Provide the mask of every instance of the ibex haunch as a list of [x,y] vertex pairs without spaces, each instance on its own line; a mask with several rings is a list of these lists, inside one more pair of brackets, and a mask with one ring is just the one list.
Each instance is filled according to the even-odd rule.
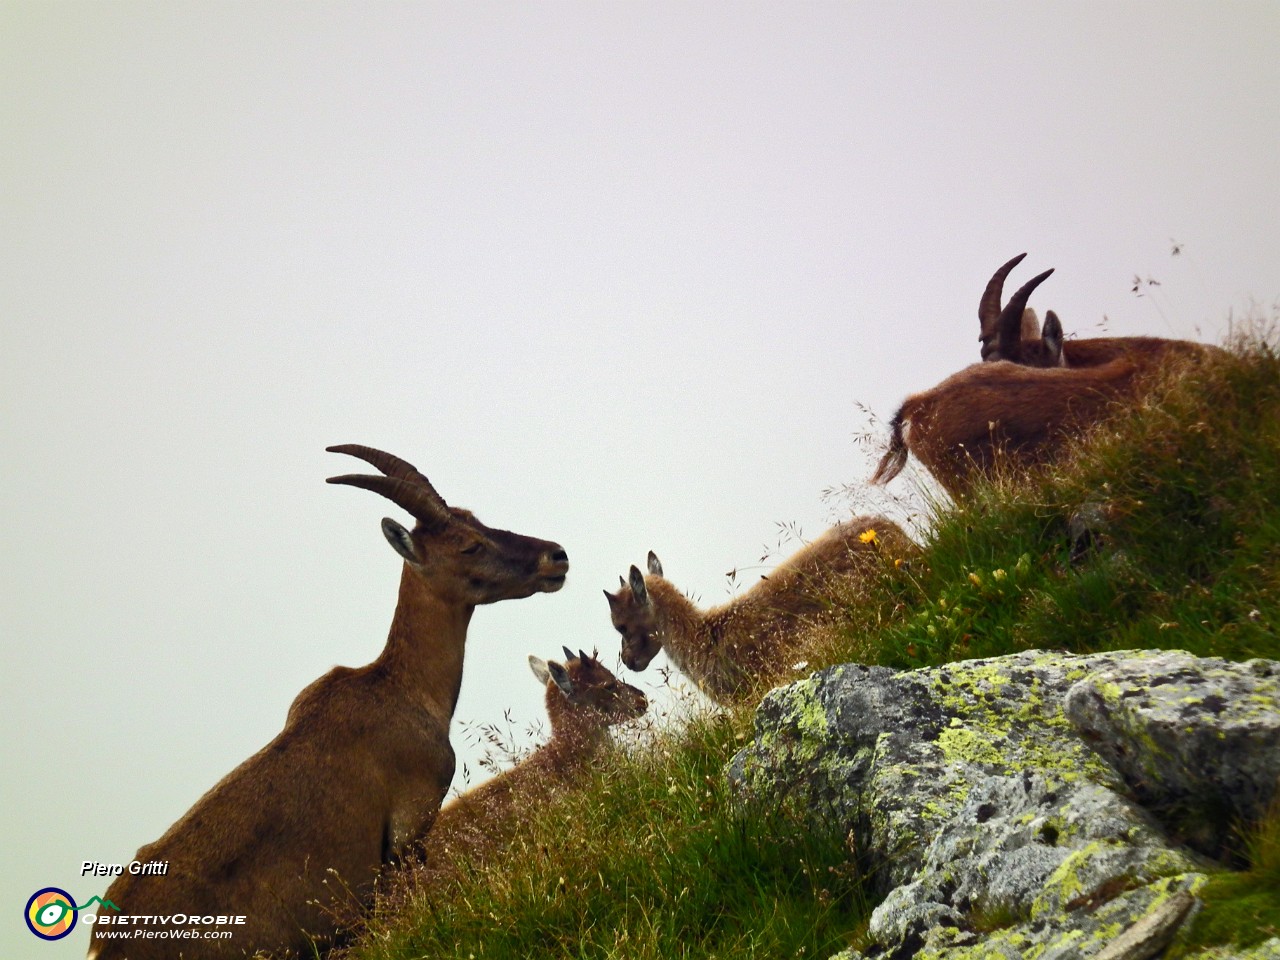
[[304,689],[290,706],[284,728],[270,743],[223,778],[158,840],[140,849],[136,859],[169,861],[167,876],[120,876],[104,895],[127,915],[244,916],[228,940],[108,939],[98,929],[88,955],[96,960],[241,957],[256,950],[304,955],[336,933],[332,902],[369,894],[379,870],[428,831],[454,774],[455,758],[447,735],[461,685],[466,629],[476,605],[560,590],[568,569],[567,555],[558,544],[484,526],[468,511],[448,506],[422,474],[403,460],[373,448],[347,444],[328,449],[365,460],[384,474],[332,476],[328,482],[362,487],[390,499],[417,519],[411,532],[392,519],[382,520],[383,534],[404,561],[397,604],[384,650],[375,661],[361,668],[336,667]]
[[1132,391],[1140,367],[1130,359],[1121,358],[1096,367],[1036,369],[1005,362],[975,364],[946,379],[932,389],[907,398],[892,419],[890,443],[873,476],[872,483],[887,483],[904,468],[910,451],[954,498],[966,494],[977,476],[989,474],[998,458],[1024,468],[1051,458],[1071,431],[1100,419],[1118,398]]
[[722,606],[700,611],[665,575],[655,553],[649,552],[647,577],[634,565],[617,593],[605,591],[614,628],[622,635],[622,660],[630,670],[644,671],[660,650],[706,694],[722,704],[743,698],[764,683],[783,677],[797,648],[799,627],[829,611],[828,589],[834,578],[862,575],[880,563],[883,550],[899,556],[910,549],[910,541],[897,525],[883,517],[861,517],[839,524],[786,560],[750,589]]

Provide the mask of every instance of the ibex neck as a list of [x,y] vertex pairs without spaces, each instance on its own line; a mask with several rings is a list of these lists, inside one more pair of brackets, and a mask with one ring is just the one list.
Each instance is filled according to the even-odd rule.
[[598,716],[584,722],[583,718],[565,718],[566,722],[552,722],[552,738],[538,750],[539,763],[544,769],[563,775],[582,768],[598,755],[608,741],[607,729]]
[[661,634],[660,638],[669,658],[681,669],[685,669],[689,652],[697,645],[699,636],[706,628],[707,615],[701,611],[679,589],[663,578],[649,575],[646,579],[646,585],[657,614],[657,624]]
[[595,748],[608,741],[607,722],[604,716],[589,708],[572,706],[567,703],[563,694],[549,682],[545,698],[545,704],[552,735],[547,747],[559,744],[570,750],[593,752]]
[[457,704],[461,683],[467,630],[474,606],[441,596],[405,564],[402,573],[398,601],[385,648],[376,663],[387,672],[389,678],[411,690],[416,697],[438,708],[447,716],[451,716]]

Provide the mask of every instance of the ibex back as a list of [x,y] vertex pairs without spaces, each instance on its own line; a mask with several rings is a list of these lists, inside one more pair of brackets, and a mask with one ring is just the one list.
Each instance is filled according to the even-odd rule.
[[[305,688],[290,706],[283,731],[219,782],[158,840],[140,849],[136,859],[169,861],[167,876],[120,876],[105,895],[128,915],[244,916],[230,939],[106,939],[99,930],[88,954],[101,960],[158,960],[241,957],[256,950],[309,955],[314,941],[322,944],[336,933],[333,901],[367,896],[381,867],[422,836],[434,820],[454,772],[455,759],[447,734],[460,689],[467,626],[476,605],[559,590],[565,581],[568,559],[558,544],[487,527],[466,510],[449,507],[415,467],[387,453],[354,444],[328,448],[363,459],[385,474],[333,476],[328,482],[362,487],[390,499],[418,520],[411,532],[392,519],[382,520],[383,534],[404,561],[398,600],[385,648],[374,662],[357,669],[338,666]],[[148,931],[163,929],[153,920]]]
[[973,364],[930,389],[907,398],[892,419],[890,443],[872,478],[872,483],[887,483],[904,468],[910,451],[953,497],[966,495],[978,477],[990,475],[998,461],[1020,471],[1056,458],[1067,439],[1105,418],[1120,403],[1138,396],[1168,359],[1194,355],[1174,351],[1153,353],[1127,352],[1096,366],[1038,369],[1007,362]]
[[857,517],[836,526],[786,560],[742,595],[719,607],[701,611],[663,575],[662,565],[652,551],[648,556],[648,577],[634,566],[616,594],[605,591],[614,628],[622,635],[622,660],[631,670],[644,671],[660,650],[705,693],[722,704],[741,699],[785,673],[800,641],[799,627],[830,610],[828,596],[832,578],[864,575],[878,566],[884,553],[898,558],[912,549],[910,541],[897,525],[882,517]]

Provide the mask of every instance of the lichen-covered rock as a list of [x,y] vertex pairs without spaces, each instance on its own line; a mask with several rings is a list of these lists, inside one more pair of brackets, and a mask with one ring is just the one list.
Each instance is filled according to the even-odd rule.
[[[1263,805],[1275,792],[1274,768],[1252,756],[1266,750],[1252,739],[1257,712],[1280,714],[1273,663],[1230,664],[1155,651],[1073,655],[1033,652],[902,673],[856,665],[838,666],[770,694],[758,709],[754,741],[731,762],[727,775],[742,791],[777,802],[788,798],[838,818],[870,859],[884,899],[870,920],[868,956],[936,958],[1029,957],[1045,960],[1092,955],[1136,925],[1181,924],[1190,909],[1167,921],[1171,897],[1184,904],[1205,880],[1199,855],[1170,841],[1161,823],[1134,800],[1129,767],[1110,760],[1119,755],[1182,757],[1164,742],[1173,729],[1150,732],[1142,752],[1125,746],[1131,730],[1152,727],[1167,711],[1127,690],[1187,690],[1197,664],[1214,680],[1197,702],[1184,692],[1177,715],[1182,726],[1211,731],[1210,716],[1239,720],[1240,735],[1218,740],[1238,745],[1250,756],[1233,760],[1225,748],[1204,769],[1214,784],[1234,784],[1237,795]],[[1145,778],[1157,777],[1166,765],[1135,760]],[[1179,763],[1187,784],[1197,789],[1193,767]],[[1244,698],[1250,706],[1222,703],[1218,698]],[[1078,715],[1064,709],[1068,699],[1077,704]]]
[[[1255,821],[1265,814],[1280,778],[1280,663],[1255,659],[1242,664],[1197,657],[1171,650],[1155,657],[1121,662],[1091,672],[1068,692],[1063,709],[1071,722],[1123,776],[1143,804],[1159,808],[1217,809],[1227,814],[1206,827],[1226,828],[1233,819]],[[1224,838],[1213,832],[1193,834],[1201,847],[1212,847]]]

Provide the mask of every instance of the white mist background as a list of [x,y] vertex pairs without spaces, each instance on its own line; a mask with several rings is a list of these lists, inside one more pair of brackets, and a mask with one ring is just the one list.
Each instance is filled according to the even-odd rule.
[[474,776],[480,751],[459,730],[512,715],[519,730],[541,718],[541,696],[524,658],[595,646],[614,665],[618,649],[601,592],[654,548],[674,581],[709,603],[728,597],[727,570],[749,584],[787,524],[811,538],[851,507],[821,491],[865,479],[878,452],[857,439],[913,392],[978,359],[976,304],[985,279],[1012,254],[1030,252],[1011,285],[1054,265],[1033,304],[1056,309],[1070,331],[1220,339],[1231,317],[1280,297],[1280,110],[1279,7],[1269,3],[347,3],[277,4],[0,2],[0,573],[4,708],[0,956],[80,957],[86,934],[44,945],[17,918],[31,892],[53,884],[86,901],[108,884],[78,876],[82,860],[126,863],[228,771],[275,735],[296,692],[335,664],[361,665],[378,655],[394,605],[400,565],[377,525],[399,509],[370,493],[323,483],[360,463],[323,452],[329,443],[370,443],[415,462],[447,498],[492,524],[564,543],[573,565],[564,591],[476,611],[454,741]]

